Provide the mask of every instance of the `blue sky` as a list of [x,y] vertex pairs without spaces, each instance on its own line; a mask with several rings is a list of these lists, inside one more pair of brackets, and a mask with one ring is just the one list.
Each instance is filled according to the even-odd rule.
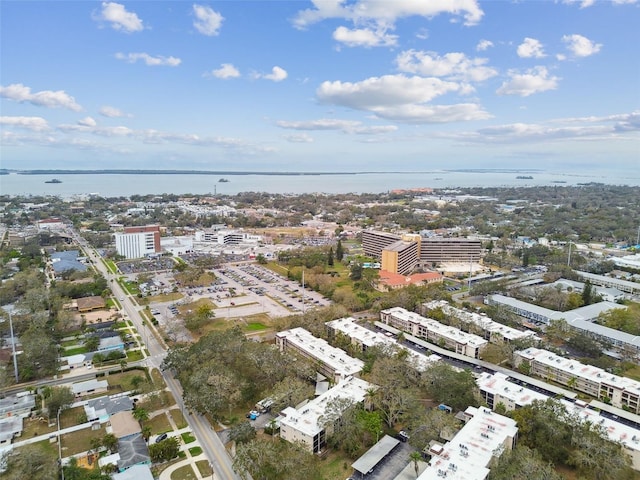
[[341,171],[414,171],[457,168],[537,168],[561,171],[584,169],[623,170],[640,168],[640,3],[636,0],[479,1],[473,0],[377,0],[172,2],[161,1],[91,2],[3,0],[0,4],[0,130],[2,168],[90,168]]

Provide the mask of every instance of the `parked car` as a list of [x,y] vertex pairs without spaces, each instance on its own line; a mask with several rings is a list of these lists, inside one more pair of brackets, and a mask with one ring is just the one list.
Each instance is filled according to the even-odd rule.
[[155,443],[159,443],[167,439],[168,438],[168,434],[166,433],[164,433],[160,435],[155,439]]

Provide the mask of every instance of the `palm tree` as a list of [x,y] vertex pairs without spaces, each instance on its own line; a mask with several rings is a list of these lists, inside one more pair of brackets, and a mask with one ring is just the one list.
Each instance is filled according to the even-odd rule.
[[417,451],[415,451],[410,453],[409,457],[412,462],[413,462],[416,476],[417,479],[419,472],[419,464],[418,462],[423,460],[421,453]]
[[144,421],[148,420],[149,419],[149,415],[146,409],[139,407],[135,407],[132,413],[132,414],[135,419],[142,425]]

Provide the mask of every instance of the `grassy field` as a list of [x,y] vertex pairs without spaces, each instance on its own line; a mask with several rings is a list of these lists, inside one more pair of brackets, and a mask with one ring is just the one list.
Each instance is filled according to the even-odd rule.
[[213,472],[208,461],[206,460],[201,460],[196,462],[196,465],[201,475],[202,476],[206,478],[214,474],[213,473]]
[[182,413],[179,409],[173,409],[168,411],[177,427],[180,429],[187,427],[188,425]]
[[57,432],[57,425],[49,427],[46,417],[44,417],[44,420],[40,420],[36,419],[35,420],[25,419],[23,422],[23,427],[22,436],[19,440],[23,440],[42,435],[48,433]]
[[185,296],[181,293],[177,292],[171,292],[173,293],[155,295],[146,297],[139,299],[139,303],[143,305],[149,305],[154,303],[165,302],[174,302],[180,300]]
[[195,446],[188,449],[190,454],[194,457],[200,455],[202,452],[202,448],[199,446]]
[[74,432],[62,435],[61,438],[62,453],[63,457],[77,454],[78,453],[84,452],[90,449],[90,442],[92,438],[99,438],[107,434],[105,424],[102,424],[99,430],[92,430],[92,428],[88,428]]
[[144,422],[144,426],[150,426],[152,435],[155,435],[167,432],[172,431],[172,428],[166,415],[164,413],[159,415],[158,415],[151,419]]
[[114,387],[118,385],[125,391],[136,389],[132,383],[132,379],[135,377],[142,377],[143,381],[141,385],[148,382],[144,371],[136,369],[120,373],[112,373],[105,377],[108,382],[110,386]]
[[191,432],[185,432],[181,434],[182,439],[184,444],[188,444],[194,442],[196,439]]
[[175,470],[170,476],[171,480],[196,480],[197,477],[193,469],[191,464],[187,464]]

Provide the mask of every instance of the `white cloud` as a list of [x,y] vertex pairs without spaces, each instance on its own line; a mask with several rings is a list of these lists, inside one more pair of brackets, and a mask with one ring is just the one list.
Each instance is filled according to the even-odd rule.
[[240,73],[238,69],[232,64],[225,63],[220,65],[221,67],[206,74],[206,76],[212,76],[217,78],[224,79],[235,78],[240,77]]
[[612,0],[612,3],[615,5],[634,4],[637,3],[638,0]]
[[16,127],[22,128],[34,131],[50,130],[47,122],[44,118],[40,117],[11,116],[0,116],[0,125]]
[[348,134],[371,135],[390,133],[399,130],[395,125],[384,125],[368,126],[364,125],[359,121],[331,119],[319,119],[308,121],[277,121],[276,125],[282,128],[307,131],[327,131],[334,130],[341,131]]
[[207,6],[195,4],[193,6],[193,12],[196,18],[193,24],[197,31],[202,34],[208,36],[218,36],[224,17],[219,13]]
[[469,103],[454,105],[425,105],[430,101],[447,93],[467,91],[468,86],[431,77],[429,78],[415,76],[409,77],[402,75],[388,75],[381,77],[373,77],[357,83],[336,81],[332,82],[326,81],[321,84],[316,93],[319,101],[323,103],[332,104],[371,112],[381,118],[413,123],[431,123],[490,118],[488,114],[479,105]]
[[313,143],[314,139],[309,135],[305,133],[300,133],[302,134],[297,134],[287,135],[283,136],[283,138],[292,143]]
[[491,40],[481,39],[483,40],[480,40],[476,47],[477,52],[478,51],[485,51],[489,48],[494,46],[493,42],[489,41]]
[[0,86],[0,97],[6,98],[21,103],[30,103],[37,106],[42,106],[50,108],[65,108],[74,111],[78,111],[82,110],[81,105],[77,104],[74,98],[61,90],[57,91],[46,90],[34,93],[32,93],[30,88],[22,84],[12,84],[6,87]]
[[126,11],[124,5],[113,2],[102,2],[102,11],[94,18],[110,23],[114,30],[122,31],[127,33],[131,33],[144,30],[144,26],[142,21],[135,13]]
[[103,116],[110,118],[115,118],[130,117],[130,115],[126,114],[119,109],[109,106],[104,106],[100,108],[99,113]]
[[284,69],[278,66],[274,66],[272,69],[272,73],[260,75],[257,77],[262,78],[276,82],[279,82],[287,78],[288,74]]
[[540,58],[545,57],[544,50],[542,45],[537,39],[526,37],[523,42],[523,43],[518,46],[517,51],[518,56],[522,58]]
[[520,73],[516,70],[510,70],[508,73],[510,79],[504,82],[496,92],[500,95],[517,95],[525,97],[529,96],[533,94],[556,89],[558,85],[559,78],[554,76],[549,76],[547,68],[540,66],[528,70],[524,73]]
[[591,7],[595,2],[595,0],[563,0],[563,2],[561,3],[567,4],[571,4],[580,3],[579,8],[583,9],[586,8]]
[[98,124],[97,123],[93,118],[88,116],[78,121],[78,125],[90,127],[94,127]]
[[126,54],[120,53],[116,53],[114,58],[125,61],[128,63],[136,63],[139,59],[148,66],[166,66],[175,67],[181,65],[181,59],[172,56],[168,57],[160,56],[152,56],[146,53],[132,53]]
[[412,73],[426,76],[447,77],[451,79],[462,79],[470,81],[481,82],[498,74],[495,69],[485,66],[487,59],[483,58],[468,59],[465,54],[456,52],[448,53],[443,56],[439,56],[434,52],[428,52],[409,50],[400,53],[395,60],[399,70],[403,72]]
[[304,28],[327,19],[343,19],[352,21],[356,25],[361,25],[370,22],[380,25],[391,25],[398,19],[413,16],[419,16],[431,18],[441,14],[449,14],[463,17],[466,25],[476,25],[484,15],[476,0],[431,0],[427,1],[405,0],[395,0],[391,2],[382,2],[378,0],[357,0],[348,4],[343,0],[312,0],[314,8],[299,11],[292,22],[298,28]]
[[361,29],[349,29],[343,26],[339,26],[334,32],[333,35],[334,40],[344,44],[349,47],[367,47],[390,46],[395,46],[397,43],[398,35],[388,35],[385,29],[377,29],[375,30],[367,28]]
[[571,35],[566,35],[562,37],[562,41],[566,44],[567,49],[576,57],[587,57],[599,52],[603,44],[596,44],[584,36],[577,34],[573,34]]

